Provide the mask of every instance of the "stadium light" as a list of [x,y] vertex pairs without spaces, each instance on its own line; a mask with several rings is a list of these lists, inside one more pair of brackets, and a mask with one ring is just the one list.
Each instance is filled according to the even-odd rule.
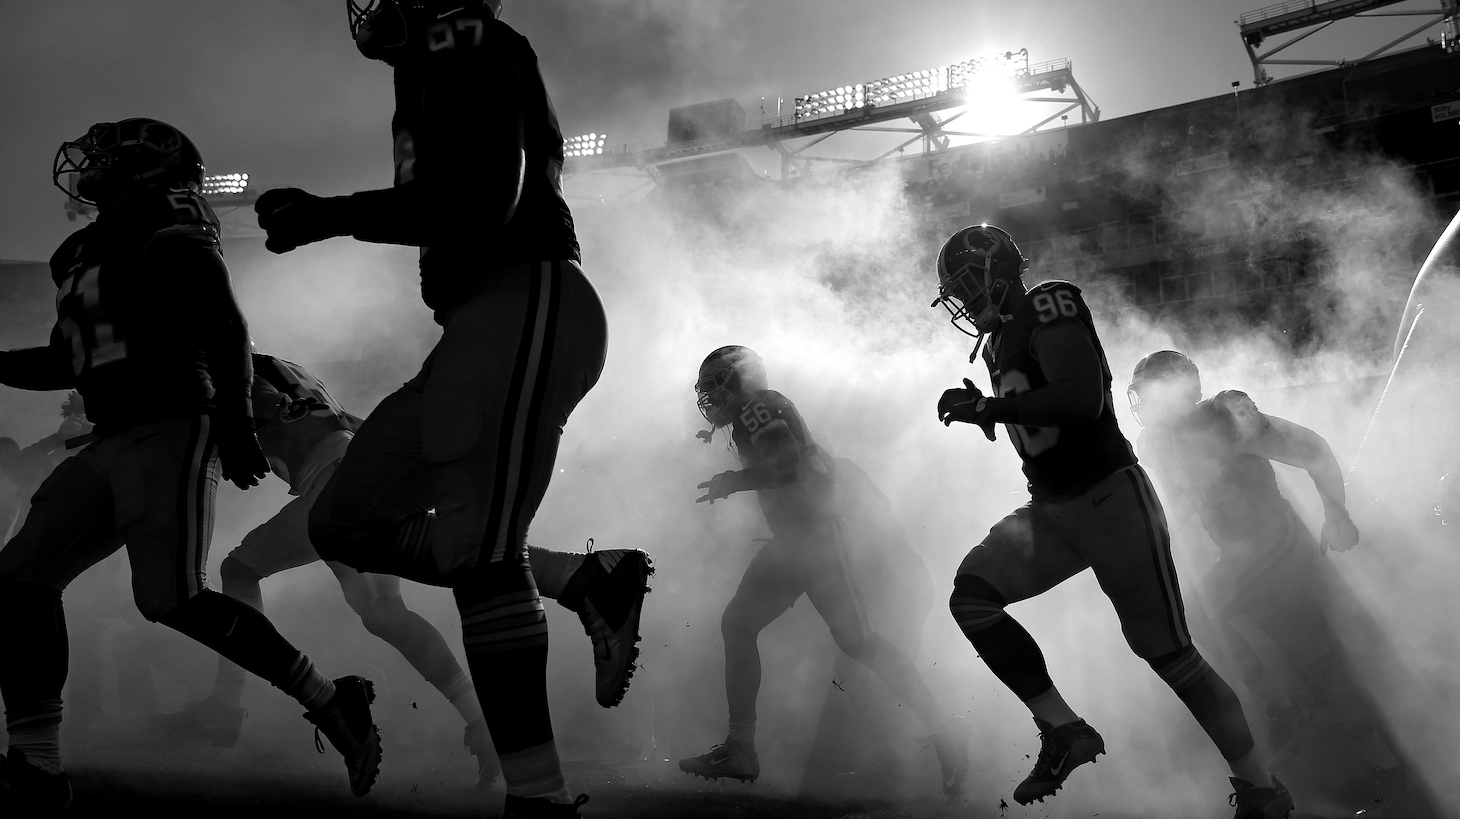
[[204,197],[241,195],[246,193],[249,183],[249,175],[245,173],[231,173],[205,176],[202,187],[202,193]]
[[606,134],[592,133],[564,139],[564,149],[566,157],[576,157],[602,155],[606,141]]
[[924,69],[851,86],[843,86],[798,97],[795,101],[795,115],[797,120],[842,114],[871,105],[876,107],[927,98],[945,93],[985,88],[985,80],[995,79],[1000,81],[1029,71],[1027,48],[977,57],[953,65]]

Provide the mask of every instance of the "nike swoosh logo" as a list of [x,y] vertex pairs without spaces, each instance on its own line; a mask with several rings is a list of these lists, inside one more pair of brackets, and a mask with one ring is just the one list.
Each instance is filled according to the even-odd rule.
[[1099,499],[1092,502],[1092,506],[1098,506],[1102,504],[1106,500],[1110,498],[1113,493],[1106,495]]
[[1052,768],[1051,771],[1052,776],[1058,777],[1062,771],[1069,758],[1068,752],[1064,757],[1062,757],[1058,765]]
[[238,618],[236,615],[229,628],[225,632],[224,637],[231,637],[238,623]]

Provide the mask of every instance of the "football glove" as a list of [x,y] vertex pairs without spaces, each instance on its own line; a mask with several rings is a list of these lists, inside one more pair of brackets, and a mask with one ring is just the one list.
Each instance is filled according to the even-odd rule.
[[1326,517],[1319,539],[1320,554],[1325,554],[1330,551],[1339,552],[1346,552],[1353,548],[1359,541],[1359,533],[1357,528],[1345,511],[1340,514]]
[[743,478],[739,471],[725,471],[716,475],[710,480],[699,484],[696,488],[706,490],[706,494],[696,499],[696,503],[709,501],[712,506],[715,500],[727,498],[728,496],[745,488],[743,484]]
[[269,463],[261,447],[249,418],[241,415],[231,418],[221,418],[215,417],[213,435],[218,451],[223,478],[246,490],[257,485],[270,471]]
[[969,379],[964,378],[964,388],[954,388],[946,390],[938,402],[938,419],[948,426],[955,421],[977,425],[981,428],[989,441],[996,440],[995,425],[988,399],[981,392]]
[[256,201],[255,208],[260,228],[267,232],[266,248],[275,253],[285,253],[306,244],[350,234],[343,197],[322,198],[296,188],[266,190]]

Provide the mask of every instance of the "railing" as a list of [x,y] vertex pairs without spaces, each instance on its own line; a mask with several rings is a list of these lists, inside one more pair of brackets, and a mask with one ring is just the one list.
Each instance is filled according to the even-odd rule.
[[1239,25],[1244,26],[1292,13],[1315,8],[1318,4],[1318,0],[1286,0],[1288,1],[1241,14],[1239,18]]

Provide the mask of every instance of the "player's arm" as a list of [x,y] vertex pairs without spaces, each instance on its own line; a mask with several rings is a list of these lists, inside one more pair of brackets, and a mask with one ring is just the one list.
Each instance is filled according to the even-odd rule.
[[1346,496],[1342,470],[1328,442],[1313,430],[1279,417],[1262,413],[1248,395],[1237,391],[1225,391],[1214,398],[1231,416],[1238,433],[1239,447],[1245,452],[1300,468],[1308,472],[1322,501],[1326,513],[1321,546],[1344,552],[1358,541],[1358,533],[1346,509]]
[[425,247],[498,229],[513,217],[522,189],[525,171],[524,120],[517,68],[503,56],[482,56],[468,65],[444,57],[428,69],[424,105],[432,127],[429,155],[414,157],[410,178],[389,189],[364,191],[341,197],[319,198],[294,188],[268,191],[255,203],[261,227],[269,232],[268,248],[277,252],[335,236],[348,235],[362,241]]
[[995,422],[1032,426],[1055,427],[1097,420],[1103,410],[1105,395],[1100,358],[1089,332],[1083,324],[1073,319],[1063,319],[1041,326],[1032,339],[1032,352],[1047,380],[1047,385],[1011,397],[989,399],[989,410]]
[[203,351],[214,391],[212,421],[224,478],[246,489],[268,474],[268,465],[255,436],[252,417],[251,394],[253,376],[251,347],[246,322],[235,298],[228,269],[216,247],[192,237],[154,241],[148,249],[151,265],[173,283],[178,293],[184,342]]
[[59,328],[53,328],[48,346],[0,352],[0,384],[21,389],[43,391],[69,389],[75,387],[75,376],[72,366],[70,349]]

